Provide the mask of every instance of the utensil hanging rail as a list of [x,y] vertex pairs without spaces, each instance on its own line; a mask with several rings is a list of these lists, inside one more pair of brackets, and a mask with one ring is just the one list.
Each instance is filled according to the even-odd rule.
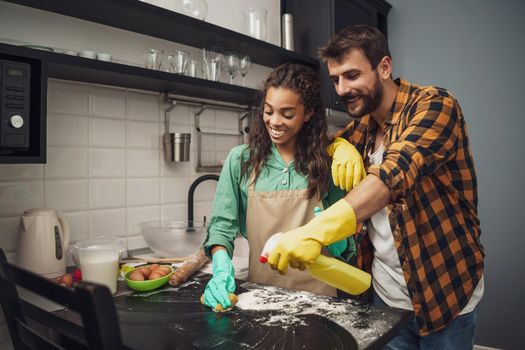
[[[165,111],[166,132],[169,133],[169,113],[175,105],[179,104],[188,106],[197,107],[193,112],[197,134],[198,148],[198,154],[197,171],[218,172],[221,170],[223,162],[229,150],[217,150],[215,143],[220,139],[228,145],[234,146],[242,143],[242,139],[244,134],[242,130],[242,121],[250,115],[252,108],[250,105],[243,105],[206,99],[183,96],[170,93],[165,93],[165,99],[170,105]],[[211,109],[229,111],[242,114],[238,121],[238,127],[236,133],[219,133],[215,131],[205,131],[201,129],[200,120],[202,114],[206,109]]]
[[[211,107],[215,109],[225,110],[237,112],[244,112],[248,113],[252,107],[249,105],[244,105],[225,102],[206,99],[200,98],[196,98],[168,93],[164,96],[167,102],[173,104],[181,104],[193,106],[206,106],[205,108]],[[199,111],[198,114],[202,113],[202,111]]]

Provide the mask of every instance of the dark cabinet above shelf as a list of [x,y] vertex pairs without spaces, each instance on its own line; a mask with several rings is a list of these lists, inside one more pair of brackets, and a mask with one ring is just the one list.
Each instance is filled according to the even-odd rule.
[[47,65],[47,77],[54,78],[109,85],[146,90],[162,92],[168,91],[187,96],[218,100],[240,104],[249,104],[255,96],[257,90],[239,86],[197,78],[116,63],[101,61],[74,56],[4,44],[0,44],[0,54],[16,57],[22,57],[40,60]]
[[219,46],[226,50],[248,54],[254,63],[270,67],[274,67],[282,63],[293,61],[303,63],[315,67],[319,66],[318,60],[242,34],[216,25],[136,0],[96,0],[82,1],[60,0],[5,0],[13,3],[106,25],[171,41],[198,48]]

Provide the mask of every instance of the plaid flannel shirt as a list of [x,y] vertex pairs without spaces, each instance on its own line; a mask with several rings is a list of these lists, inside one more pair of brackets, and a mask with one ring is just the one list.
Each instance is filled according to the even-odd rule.
[[[477,215],[477,182],[464,119],[459,104],[449,92],[441,88],[417,86],[398,78],[399,90],[391,110],[392,118],[385,123],[385,148],[382,165],[369,166],[368,153],[373,149],[377,124],[369,115],[353,121],[335,135],[344,137],[354,144],[363,157],[368,174],[373,174],[382,180],[390,190],[392,200],[386,205],[395,244],[418,324],[422,335],[441,330],[454,319],[468,302],[483,272],[484,249],[480,242],[480,227]],[[367,222],[356,235],[358,266],[371,273],[373,248],[367,234]]]

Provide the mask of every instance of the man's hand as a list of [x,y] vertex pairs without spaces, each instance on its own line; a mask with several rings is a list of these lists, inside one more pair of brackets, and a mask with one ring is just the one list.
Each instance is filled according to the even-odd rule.
[[339,187],[344,191],[348,192],[364,179],[366,175],[364,164],[361,156],[355,147],[347,141],[338,137],[333,142],[328,148],[327,150],[330,156],[332,156],[332,166],[331,166],[333,181],[335,185]]
[[268,263],[273,269],[277,269],[279,273],[283,275],[287,273],[288,263],[291,267],[305,270],[320,255],[322,244],[309,236],[309,231],[307,225],[295,229],[284,233],[278,241],[268,258]]
[[353,209],[345,199],[341,199],[333,205],[325,210],[305,225],[290,231],[285,232],[269,255],[268,262],[273,269],[277,269],[279,273],[286,274],[288,263],[292,267],[304,270],[319,257],[323,245],[325,246],[352,235],[356,232],[356,217]]
[[[337,241],[328,245],[327,248],[333,257],[338,257],[340,258],[342,254],[348,247],[348,243],[347,239],[343,239],[338,241]],[[315,207],[314,210],[314,215],[317,216],[323,211],[320,207]]]

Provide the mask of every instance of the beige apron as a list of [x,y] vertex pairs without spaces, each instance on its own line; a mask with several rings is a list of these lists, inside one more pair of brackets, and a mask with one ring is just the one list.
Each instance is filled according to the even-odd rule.
[[249,245],[249,280],[258,283],[277,286],[290,289],[306,291],[331,296],[336,296],[336,289],[313,278],[308,271],[302,271],[289,267],[286,275],[282,276],[276,270],[272,270],[268,264],[259,263],[259,256],[268,238],[278,232],[285,232],[303,225],[312,219],[314,214],[313,210],[316,206],[323,207],[316,198],[307,199],[307,190],[286,190],[266,192],[255,192],[254,184],[251,180],[248,186],[247,209],[247,237]]

